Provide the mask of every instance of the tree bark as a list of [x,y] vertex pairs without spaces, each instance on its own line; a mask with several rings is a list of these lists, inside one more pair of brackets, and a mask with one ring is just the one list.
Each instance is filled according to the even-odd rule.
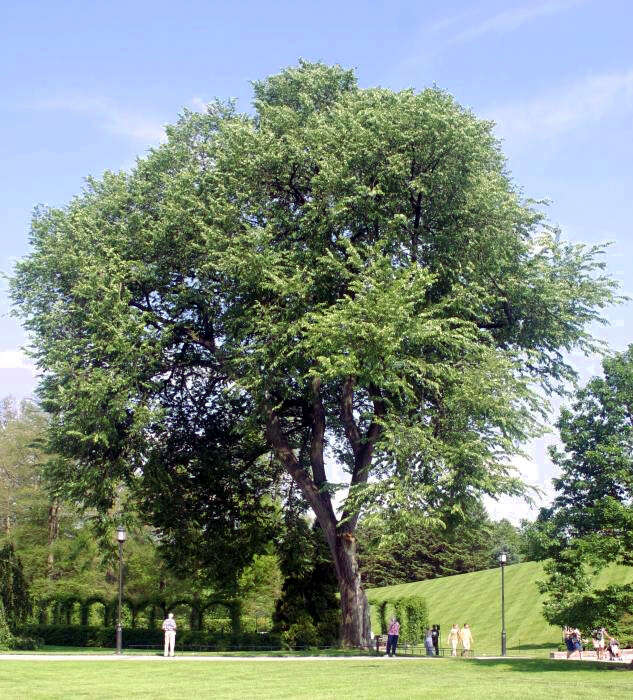
[[54,502],[49,506],[48,515],[48,536],[47,540],[48,544],[47,567],[47,575],[49,578],[52,576],[54,564],[54,555],[52,549],[53,542],[57,539],[59,530],[59,502]]
[[341,642],[343,646],[354,647],[370,647],[370,623],[369,604],[365,593],[361,585],[361,580],[357,557],[355,537],[350,533],[346,532],[337,537],[337,545],[333,553],[340,594],[342,619],[341,632]]

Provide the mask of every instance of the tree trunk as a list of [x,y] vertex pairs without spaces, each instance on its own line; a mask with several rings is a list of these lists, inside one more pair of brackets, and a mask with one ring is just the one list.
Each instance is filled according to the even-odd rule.
[[342,618],[341,631],[341,642],[344,647],[370,647],[370,624],[369,605],[364,591],[361,585],[361,581],[357,558],[355,537],[347,532],[337,537],[335,553],[335,565],[340,593]]
[[59,530],[59,505],[57,502],[53,502],[49,507],[48,514],[48,536],[47,575],[50,579],[53,573],[54,563],[54,556],[52,548],[53,543],[57,539]]
[[[271,407],[267,407],[267,421],[266,436],[277,457],[299,488],[314,512],[328,544],[334,561],[341,599],[342,624],[341,629],[341,643],[348,647],[368,647],[370,643],[370,622],[368,601],[361,585],[354,534],[359,513],[348,513],[346,509],[341,521],[337,520],[327,486],[324,457],[325,441],[325,413],[320,394],[320,381],[316,378],[313,383],[313,403],[306,408],[304,416],[312,423],[310,454],[311,475],[302,467],[283,432],[279,418]],[[374,446],[382,428],[373,420],[364,437],[359,431],[353,416],[353,381],[349,380],[344,391],[342,411],[348,437],[354,453],[355,462],[351,486],[366,482]],[[375,400],[376,414],[381,416],[384,409],[381,402]]]

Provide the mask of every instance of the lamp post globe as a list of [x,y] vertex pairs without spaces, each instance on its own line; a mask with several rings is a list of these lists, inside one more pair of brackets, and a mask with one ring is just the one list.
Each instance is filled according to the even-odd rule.
[[507,640],[505,622],[505,601],[504,578],[504,571],[507,560],[507,556],[506,552],[502,552],[499,556],[499,560],[501,568],[501,610],[502,620],[501,643],[501,656],[507,656]]
[[126,540],[127,535],[124,526],[117,526],[117,537],[119,556],[119,580],[118,603],[118,609],[116,633],[116,654],[122,654],[122,629],[121,618],[122,600],[123,578],[123,544]]

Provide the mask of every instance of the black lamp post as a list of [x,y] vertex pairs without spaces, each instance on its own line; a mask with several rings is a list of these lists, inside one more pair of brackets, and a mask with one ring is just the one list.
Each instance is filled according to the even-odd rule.
[[506,657],[507,645],[505,619],[505,601],[504,578],[504,571],[507,560],[507,556],[505,552],[502,552],[499,557],[499,561],[501,566],[501,609],[502,621],[501,644],[501,655]]
[[126,539],[126,531],[124,527],[120,526],[117,529],[117,537],[119,552],[119,583],[118,606],[118,614],[116,632],[116,654],[122,654],[122,634],[121,615],[122,601],[123,579],[123,544]]

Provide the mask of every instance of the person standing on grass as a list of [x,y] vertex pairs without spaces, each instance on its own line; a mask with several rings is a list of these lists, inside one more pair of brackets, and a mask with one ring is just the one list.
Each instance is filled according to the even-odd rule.
[[439,625],[433,625],[432,628],[431,633],[433,641],[433,645],[436,656],[439,656],[439,642],[440,634]]
[[398,640],[399,634],[400,624],[395,617],[391,619],[388,629],[388,633],[387,646],[386,650],[387,656],[396,656],[396,651]]
[[451,656],[457,656],[457,647],[460,637],[460,630],[457,624],[455,622],[452,626],[448,636],[448,643],[451,648]]
[[167,618],[163,621],[162,626],[164,633],[164,657],[173,657],[174,655],[175,642],[177,626],[173,613],[169,613]]
[[426,656],[435,656],[434,643],[432,631],[430,628],[427,628],[425,634],[425,640]]
[[464,623],[463,627],[459,633],[459,639],[462,645],[462,649],[461,656],[467,655],[471,648],[473,642],[473,638],[471,630],[468,623]]

